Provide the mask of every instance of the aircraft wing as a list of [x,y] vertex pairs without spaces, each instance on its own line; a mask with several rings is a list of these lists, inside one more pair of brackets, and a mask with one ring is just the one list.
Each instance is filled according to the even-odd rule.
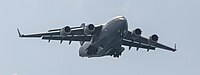
[[[134,40],[132,39],[131,32],[129,30],[125,38],[124,38],[124,40],[128,40],[132,42],[133,41],[138,43],[138,45],[141,45],[142,44],[142,45],[145,45],[146,47],[143,47],[143,48],[146,48],[147,49],[155,50],[155,48],[161,48],[161,49],[169,50],[169,51],[173,51],[173,52],[176,51],[176,45],[175,45],[175,48],[172,48],[162,44],[160,43],[156,43],[157,44],[151,45],[149,46],[149,44],[148,44],[148,38],[145,38],[146,37],[140,36],[138,38]],[[133,47],[135,47],[135,45],[134,46],[131,45],[135,43],[127,43],[126,46],[130,46],[131,47],[131,46]],[[139,48],[142,48],[142,47],[139,46]],[[151,47],[153,47],[152,49]],[[139,43],[141,43],[139,44]],[[156,47],[154,48],[154,47]],[[149,46],[149,47],[148,46]]]
[[62,40],[75,41],[84,41],[82,40],[86,41],[90,41],[91,37],[92,36],[71,36],[73,35],[64,36],[64,37],[60,35],[51,35],[53,36],[49,35],[46,35],[42,36],[42,39],[47,40],[51,39],[49,40]]
[[131,47],[136,47],[138,51],[139,48],[149,49],[148,48],[152,50],[155,50],[155,47],[146,45],[147,44],[140,44],[136,42],[132,42],[127,40],[123,40],[122,43],[122,45],[129,46],[130,46],[129,49],[129,51]]
[[[21,34],[19,30],[18,28],[17,30],[20,38],[21,37],[25,37],[36,38],[34,37],[39,38],[41,38],[45,40],[50,40],[48,41],[52,40],[56,40],[67,41],[90,41],[91,37],[91,35],[85,35],[84,32],[84,27],[72,27],[71,30],[72,31],[68,34],[64,36],[63,37],[60,33],[61,29],[52,29],[47,32],[38,33],[26,34]],[[100,30],[102,26],[96,26],[95,29],[95,31],[99,31]]]
[[20,37],[28,37],[39,38],[45,35],[60,35],[60,32],[59,31],[55,32],[43,32],[37,33],[25,34],[21,34],[19,31],[19,29],[17,29],[19,36]]

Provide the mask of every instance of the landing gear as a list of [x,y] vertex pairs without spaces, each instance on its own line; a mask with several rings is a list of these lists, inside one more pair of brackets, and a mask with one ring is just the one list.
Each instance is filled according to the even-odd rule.
[[114,58],[116,58],[114,57],[119,58],[124,50],[123,46],[121,49],[122,50],[115,50],[117,49],[113,50],[112,49],[111,56],[113,56]]
[[119,58],[120,55],[121,57],[122,52],[115,52],[115,54],[113,54],[114,59],[115,57]]

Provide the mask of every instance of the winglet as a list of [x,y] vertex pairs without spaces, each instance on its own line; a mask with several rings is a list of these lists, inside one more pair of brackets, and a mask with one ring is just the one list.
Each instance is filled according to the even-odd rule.
[[22,36],[18,28],[17,27],[17,31],[19,35],[19,37],[23,37]]
[[173,53],[174,52],[178,49],[176,49],[176,45],[175,43],[174,49]]

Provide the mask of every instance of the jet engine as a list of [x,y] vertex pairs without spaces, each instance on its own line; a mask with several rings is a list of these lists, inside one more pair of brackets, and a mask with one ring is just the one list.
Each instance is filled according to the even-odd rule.
[[142,33],[141,29],[137,28],[138,29],[133,30],[131,34],[132,35],[132,39],[134,39],[134,40],[140,37]]
[[155,45],[157,42],[159,37],[155,34],[153,34],[153,35],[149,37],[148,42],[149,45]]
[[84,34],[87,35],[89,35],[93,34],[95,30],[95,26],[92,24],[88,24],[90,25],[85,26],[84,30]]
[[65,36],[71,33],[71,28],[69,26],[65,26],[67,27],[62,28],[60,32],[61,35],[64,36]]

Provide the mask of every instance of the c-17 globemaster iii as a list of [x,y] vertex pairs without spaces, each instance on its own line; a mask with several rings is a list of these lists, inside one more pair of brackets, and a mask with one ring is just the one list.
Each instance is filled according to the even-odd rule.
[[79,41],[81,46],[79,49],[79,56],[82,57],[97,57],[108,56],[119,57],[125,49],[122,45],[127,46],[128,46],[130,51],[131,47],[136,47],[137,52],[139,48],[142,48],[147,49],[147,53],[150,50],[155,50],[155,48],[159,48],[171,51],[176,51],[176,44],[174,48],[172,48],[157,42],[158,40],[158,36],[155,34],[154,34],[148,38],[141,36],[142,32],[141,29],[137,28],[136,29],[132,31],[128,31],[128,26],[127,19],[123,16],[118,16],[116,17],[115,17],[108,22],[104,24],[101,24],[97,25],[91,24],[85,25],[85,23],[82,23],[81,26],[76,27],[72,27],[66,26],[64,28],[52,29],[47,32],[42,33],[28,34],[21,34],[18,28],[17,30],[20,38],[21,37],[34,37],[41,38],[50,42],[50,40],[59,40],[61,44],[64,41],[69,41],[69,43],[70,45],[72,41]]

